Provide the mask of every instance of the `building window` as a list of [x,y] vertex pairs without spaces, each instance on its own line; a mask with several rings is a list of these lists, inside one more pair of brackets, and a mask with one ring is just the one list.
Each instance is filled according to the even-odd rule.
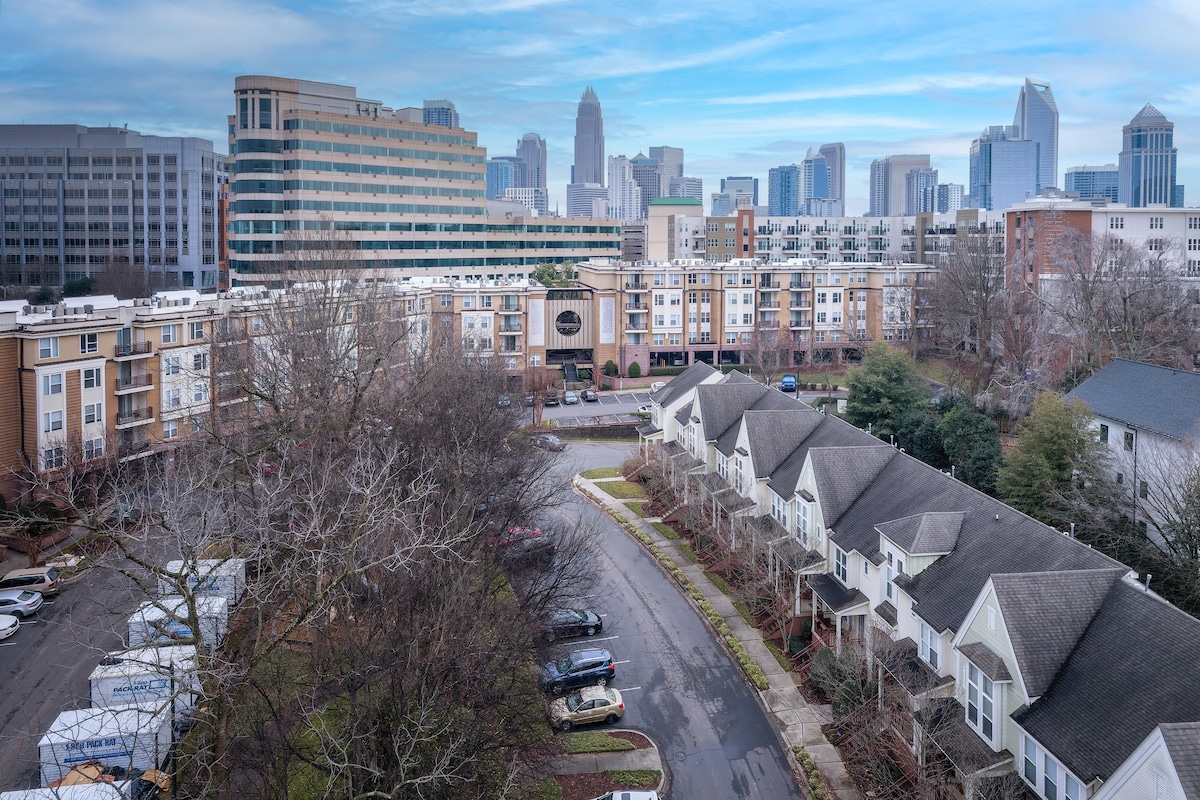
[[93,403],[83,405],[83,415],[85,423],[94,423],[101,422],[103,418],[102,411],[102,403]]
[[63,430],[63,411],[57,410],[44,413],[43,428],[43,433],[48,433]]
[[163,438],[166,439],[177,437],[179,434],[177,420],[165,420],[163,423]]
[[42,452],[42,468],[46,470],[60,468],[65,465],[65,448],[62,447],[46,448]]
[[1023,746],[1023,767],[1022,774],[1025,780],[1033,786],[1037,785],[1037,744],[1029,738],[1025,736]]
[[174,375],[179,374],[181,359],[177,356],[172,357],[164,357],[162,361],[163,364],[162,369],[164,376]]
[[1102,423],[1099,427],[1099,438],[1100,442],[1104,443],[1108,443],[1109,426]]
[[103,455],[104,449],[104,439],[100,437],[89,439],[83,442],[83,457],[88,460],[94,459]]
[[1164,217],[1160,216],[1151,216],[1149,219],[1149,225],[1151,230],[1159,229],[1163,229]]
[[848,554],[839,548],[835,548],[835,557],[834,574],[844,585],[848,582]]
[[189,339],[193,341],[204,339],[204,322],[189,322]]
[[541,364],[541,355],[529,355],[529,365],[532,367],[539,367]]
[[193,385],[192,390],[192,402],[205,402],[208,398],[208,387],[206,383],[198,383]]
[[967,686],[967,722],[977,730],[988,743],[992,743],[994,736],[994,683],[973,664],[968,663]]
[[163,404],[165,408],[178,408],[181,404],[181,390],[176,388],[168,390],[163,394]]
[[256,315],[252,317],[251,324],[252,333],[262,333],[265,329],[265,321],[262,316]]
[[1110,230],[1119,230],[1124,228],[1124,220],[1123,216],[1119,216],[1115,217],[1110,217]]
[[923,621],[921,621],[920,626],[920,648],[919,646],[920,657],[924,660],[936,671],[939,667],[940,642],[938,634]]
[[894,585],[894,580],[897,575],[903,573],[904,565],[903,560],[895,557],[894,554],[889,552],[887,556],[887,567],[886,571],[887,581],[885,589],[888,600],[895,604],[898,596],[898,590]]
[[1141,499],[1148,499],[1148,482],[1143,480],[1139,482],[1138,494]]
[[94,333],[80,334],[80,353],[85,354],[98,353],[98,334]]
[[101,381],[101,372],[100,368],[87,368],[82,370],[82,381],[84,389],[99,388]]
[[48,396],[63,393],[63,377],[61,373],[56,373],[43,376],[43,395]]
[[1124,449],[1127,451],[1134,451],[1134,433],[1127,430],[1124,434]]
[[59,354],[58,338],[43,338],[39,340],[39,359],[57,358]]
[[201,372],[207,369],[208,363],[208,353],[193,353],[193,371]]
[[179,326],[175,325],[166,325],[161,328],[162,334],[162,345],[178,343],[179,337]]

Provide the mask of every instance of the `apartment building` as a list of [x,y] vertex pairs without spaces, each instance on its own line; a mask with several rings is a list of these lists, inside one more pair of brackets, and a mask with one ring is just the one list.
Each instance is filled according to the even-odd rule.
[[231,285],[280,285],[304,269],[351,269],[386,279],[425,276],[465,279],[523,278],[537,264],[620,254],[620,225],[590,219],[488,218],[486,202],[486,154],[473,132],[409,121],[378,101],[358,97],[354,87],[266,76],[241,76],[235,82],[235,113],[229,117],[230,144],[229,265]]
[[226,156],[214,151],[213,142],[199,138],[154,136],[122,128],[92,128],[76,125],[0,125],[0,191],[3,195],[4,236],[0,244],[4,283],[14,286],[59,285],[105,272],[132,273],[151,285],[216,290],[223,235],[218,212],[227,178]]
[[734,372],[727,376],[698,363],[654,396],[652,421],[638,429],[651,458],[688,495],[726,557],[757,565],[792,621],[785,630],[812,630],[811,654],[825,646],[860,663],[864,675],[881,683],[878,696],[852,724],[883,731],[896,744],[892,754],[913,771],[940,763],[943,796],[966,798],[1031,796],[1045,800],[1190,796],[1183,789],[1200,768],[1194,733],[1200,726],[1200,704],[1191,675],[1200,652],[1200,622],[1163,601],[1129,568],[851,426]]

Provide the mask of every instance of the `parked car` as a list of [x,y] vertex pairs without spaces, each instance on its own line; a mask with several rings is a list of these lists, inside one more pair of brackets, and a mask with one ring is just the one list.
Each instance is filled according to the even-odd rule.
[[637,410],[637,414],[642,414],[651,415],[653,412],[653,404],[644,404],[639,406]]
[[615,664],[609,651],[597,648],[573,651],[560,659],[548,663],[541,669],[539,682],[542,690],[560,694],[565,690],[590,685],[603,687],[615,678]]
[[7,614],[0,614],[0,640],[6,639],[14,634],[17,630],[20,624],[19,618],[15,616]]
[[536,447],[555,452],[560,452],[564,450],[566,445],[565,441],[553,434],[535,434],[529,438],[530,443]]
[[534,406],[535,402],[535,397],[533,393],[528,393],[523,396],[522,402],[524,406],[529,407]]
[[592,611],[575,609],[561,609],[550,613],[539,623],[539,631],[543,638],[552,641],[556,638],[583,635],[591,636],[602,631],[603,625],[602,619]]
[[578,394],[572,390],[567,390],[563,392],[562,403],[565,405],[576,405],[580,402]]
[[598,393],[593,389],[584,389],[581,394],[583,401],[588,402],[594,402],[598,401]]
[[0,581],[0,590],[21,589],[38,592],[46,596],[57,595],[61,582],[61,574],[56,567],[43,566],[39,567],[13,570],[7,573]]
[[36,612],[43,605],[43,597],[40,592],[16,589],[0,591],[0,614],[5,614],[23,618]]
[[625,715],[625,707],[622,697],[618,690],[607,687],[586,687],[550,702],[548,711],[552,725],[565,731],[582,724],[603,722],[612,725]]
[[780,390],[784,392],[793,392],[797,391],[797,375],[788,373],[783,375],[780,382]]
[[559,396],[557,391],[549,391],[544,394],[544,406],[554,406],[559,405]]
[[552,534],[538,527],[528,527],[512,526],[496,537],[488,540],[495,547],[501,559],[512,565],[547,562],[553,558],[556,551],[556,543]]
[[497,403],[498,407],[506,408],[511,406],[511,398],[506,394],[501,394],[498,398]]

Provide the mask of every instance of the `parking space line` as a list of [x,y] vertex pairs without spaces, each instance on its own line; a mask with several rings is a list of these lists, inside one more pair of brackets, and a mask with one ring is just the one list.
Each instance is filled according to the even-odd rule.
[[19,643],[15,642],[2,642],[4,643],[0,643],[0,647],[16,646]]
[[614,664],[626,664],[631,663],[631,660],[624,660],[620,661],[614,661]]
[[610,636],[608,637],[588,637],[588,641],[598,642],[599,641],[610,641],[615,640],[619,638],[619,636]]
[[627,692],[644,689],[640,686],[636,686],[634,687],[619,687],[619,691],[623,694]]

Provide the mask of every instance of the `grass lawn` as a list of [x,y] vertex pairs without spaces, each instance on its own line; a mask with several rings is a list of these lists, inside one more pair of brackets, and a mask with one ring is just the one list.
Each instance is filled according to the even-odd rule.
[[680,537],[672,528],[665,524],[660,522],[655,522],[650,524],[654,529],[665,537],[671,540],[678,540]]
[[624,788],[638,789],[656,787],[661,780],[662,774],[659,770],[606,770],[604,774],[614,783]]
[[626,740],[612,736],[605,732],[579,732],[566,734],[561,737],[564,750],[569,754],[612,752],[626,751],[635,749],[634,744]]
[[640,517],[645,518],[650,516],[648,509],[649,503],[643,502],[629,502],[625,505]]
[[580,473],[582,477],[591,480],[620,477],[622,473],[619,468],[599,468],[590,470]]
[[646,497],[646,492],[643,486],[638,483],[620,482],[606,482],[597,484],[597,488],[617,499],[637,499]]

